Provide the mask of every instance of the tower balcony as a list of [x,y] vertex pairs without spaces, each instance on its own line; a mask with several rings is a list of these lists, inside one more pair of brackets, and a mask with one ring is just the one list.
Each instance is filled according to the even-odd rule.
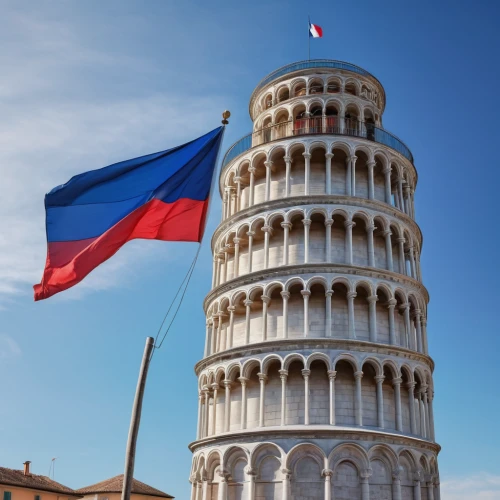
[[241,138],[230,147],[224,157],[222,165],[223,168],[234,159],[249,150],[257,146],[283,139],[308,135],[337,135],[361,138],[381,144],[391,148],[413,163],[413,156],[409,148],[397,137],[386,130],[378,127],[371,123],[359,121],[352,118],[333,116],[314,116],[285,121],[257,130]]

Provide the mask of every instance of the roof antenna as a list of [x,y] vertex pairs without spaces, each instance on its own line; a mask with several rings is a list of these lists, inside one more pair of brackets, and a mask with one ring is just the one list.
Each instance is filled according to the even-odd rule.
[[49,469],[48,476],[50,480],[50,474],[52,469],[52,478],[54,481],[55,473],[55,460],[59,457],[54,457],[53,459],[52,457],[51,463]]

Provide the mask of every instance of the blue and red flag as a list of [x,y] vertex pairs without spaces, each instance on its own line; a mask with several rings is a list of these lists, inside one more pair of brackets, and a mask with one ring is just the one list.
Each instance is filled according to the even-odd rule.
[[116,253],[122,245],[133,239],[154,239],[166,241],[187,241],[200,242],[203,236],[212,179],[223,134],[224,127],[220,127],[197,139],[172,149],[128,160],[75,176],[69,182],[55,188],[45,196],[47,244],[47,259],[41,283],[34,286],[35,301],[45,299],[78,283],[95,268]]

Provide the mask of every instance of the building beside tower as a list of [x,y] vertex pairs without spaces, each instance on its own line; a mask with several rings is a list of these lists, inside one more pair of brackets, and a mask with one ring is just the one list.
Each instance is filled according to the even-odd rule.
[[212,238],[214,265],[212,289],[204,302],[207,324],[204,358],[195,367],[199,382],[198,438],[190,445],[193,455],[191,475],[193,500],[440,500],[437,455],[441,447],[434,441],[432,360],[428,353],[426,325],[428,293],[422,282],[420,263],[423,236],[415,220],[414,197],[418,177],[409,148],[381,125],[386,99],[383,87],[371,73],[348,63],[329,60],[312,60],[288,65],[273,72],[260,82],[251,96],[249,109],[254,131],[234,144],[225,155],[219,184],[223,199],[223,218]]

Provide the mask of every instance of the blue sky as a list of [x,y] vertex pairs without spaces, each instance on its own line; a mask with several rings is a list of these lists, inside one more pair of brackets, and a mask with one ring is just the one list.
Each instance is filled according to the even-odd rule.
[[[498,166],[497,111],[500,6],[493,1],[345,2],[251,1],[88,1],[82,2],[52,1],[0,2],[0,68],[0,380],[0,465],[17,468],[30,459],[35,473],[47,474],[52,457],[57,457],[56,480],[75,488],[121,473],[132,400],[145,337],[155,334],[162,316],[196,250],[196,244],[132,242],[76,288],[41,303],[33,303],[31,285],[40,279],[45,257],[43,194],[76,173],[180,144],[218,126],[222,109],[231,109],[232,116],[225,140],[225,149],[250,130],[247,99],[259,79],[284,64],[307,58],[307,15],[324,29],[324,39],[311,41],[312,57],[346,60],[361,66],[379,78],[388,93],[383,125],[410,145],[419,174],[416,202],[417,219],[424,233],[422,271],[431,296],[428,331],[431,354],[435,360],[435,410],[437,439],[443,447],[439,460],[444,499],[500,499],[500,451],[497,419],[500,409],[496,364],[500,340],[498,321],[498,223],[494,208],[500,183]],[[135,476],[182,499],[188,497],[191,454],[186,445],[195,438],[197,411],[196,379],[192,368],[202,355],[205,331],[202,301],[211,284],[211,260],[207,239],[180,315],[162,350],[155,355],[147,386]],[[213,204],[207,231],[210,235],[220,217],[219,201]]]

